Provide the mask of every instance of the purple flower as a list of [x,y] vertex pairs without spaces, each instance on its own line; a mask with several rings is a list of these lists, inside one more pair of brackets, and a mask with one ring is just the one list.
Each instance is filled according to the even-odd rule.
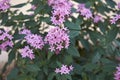
[[28,35],[26,34],[31,34],[31,31],[29,30],[24,28],[24,29],[19,32],[19,34],[23,34]]
[[29,45],[37,49],[42,49],[44,45],[44,43],[41,36],[36,34],[27,34],[25,37],[26,40],[28,44],[31,44]]
[[4,11],[5,10],[9,8],[10,8],[10,3],[9,5],[10,0],[1,0],[0,3],[0,10]]
[[65,20],[64,14],[61,13],[63,12],[57,11],[54,10],[52,13],[54,15],[51,17],[51,21],[54,23],[52,24],[59,25],[61,24],[66,21]]
[[114,79],[116,80],[120,80],[120,64],[119,66],[115,68],[117,69],[116,72],[114,74]]
[[70,15],[72,6],[71,2],[67,0],[48,0],[48,4],[53,7],[51,8],[55,11],[52,11],[52,15],[51,20],[53,24],[58,25],[63,24],[61,23],[65,22],[65,19]]
[[62,71],[58,68],[56,68],[55,73],[60,73]]
[[8,47],[13,47],[13,45],[12,41],[6,40],[8,41],[6,41],[1,44],[0,45],[0,49],[6,51],[7,47],[10,46]]
[[38,7],[34,6],[36,5],[32,5],[31,9],[34,10]]
[[73,70],[73,66],[71,65],[72,66],[62,65],[61,68],[56,68],[55,73],[58,73],[56,74],[60,73],[61,75],[64,74],[70,74],[70,70],[71,72]]
[[80,4],[79,3],[77,12],[81,13],[79,14],[87,18],[88,20],[88,18],[92,18],[92,11],[91,13],[90,9],[86,8],[85,5],[86,4]]
[[20,53],[22,57],[22,58],[26,58],[27,57],[31,59],[31,60],[35,58],[35,54],[34,56],[33,52],[32,48],[31,50],[29,46],[25,46],[24,48],[20,49]]
[[69,69],[72,71],[74,67],[72,65],[68,67],[70,68]]
[[116,23],[120,18],[120,14],[117,14],[110,20],[111,24],[116,24]]
[[102,17],[98,15],[95,15],[94,19],[93,17],[94,23],[99,23],[97,22],[102,21]]
[[10,35],[8,30],[0,30],[0,42],[1,40],[0,49],[2,50],[6,50],[8,46],[9,47],[13,47],[13,44],[12,39],[13,39],[12,35]]
[[46,36],[44,41],[45,41],[46,44],[49,44],[50,48],[48,48],[52,51],[55,51],[57,55],[63,48],[68,48],[70,42],[69,41],[68,30],[66,28],[62,28],[56,27],[52,29],[51,29]]
[[48,5],[50,6],[54,5],[56,0],[48,0]]
[[117,4],[118,8],[119,10],[120,8],[120,2]]

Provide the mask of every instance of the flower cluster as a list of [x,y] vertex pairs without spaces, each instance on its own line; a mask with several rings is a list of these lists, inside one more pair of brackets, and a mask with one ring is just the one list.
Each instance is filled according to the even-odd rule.
[[41,36],[36,34],[27,34],[25,37],[26,40],[28,44],[31,44],[29,45],[37,49],[42,49],[44,45],[44,43]]
[[19,34],[23,34],[28,35],[26,34],[31,34],[31,31],[29,30],[24,28],[24,29],[19,32]]
[[12,35],[9,34],[9,31],[5,30],[0,30],[0,42],[2,42],[0,45],[0,49],[2,50],[6,50],[8,46],[9,47],[13,47],[13,44],[12,39],[13,39]]
[[117,67],[116,68],[117,70],[114,74],[114,79],[116,80],[120,80],[120,65]]
[[61,68],[56,68],[55,73],[58,73],[56,74],[60,73],[61,75],[64,74],[70,74],[70,71],[73,71],[73,66],[72,65],[70,66],[64,65],[63,64]]
[[35,58],[35,54],[34,56],[33,52],[32,48],[31,50],[29,46],[25,46],[24,48],[20,49],[20,51],[22,58],[24,58],[29,57],[31,60]]
[[[30,30],[26,29],[24,29],[20,31],[19,34],[23,34],[27,35],[24,37],[26,41],[30,46],[35,48],[38,49],[42,49],[44,45],[44,42],[41,36],[36,34],[32,34]],[[35,54],[34,56],[33,52],[32,48],[31,50],[29,46],[25,46],[24,48],[20,49],[20,52],[23,58],[29,57],[31,60],[35,58]]]
[[52,11],[52,15],[51,20],[53,24],[58,25],[63,24],[61,23],[65,22],[65,18],[66,18],[70,15],[72,6],[71,2],[67,0],[48,0],[48,4],[53,7],[51,8],[55,11]]
[[111,24],[115,24],[120,18],[120,14],[117,14],[110,20]]
[[5,10],[9,8],[10,8],[10,3],[9,5],[10,0],[0,0],[0,10],[4,11]]
[[86,9],[85,4],[79,4],[78,7],[77,13],[78,11],[80,14],[81,15],[88,19],[88,18],[92,18],[92,13],[89,8],[87,8]]
[[97,22],[102,21],[102,17],[99,15],[95,15],[93,19],[94,23],[99,23]]
[[52,28],[48,33],[45,38],[45,43],[48,43],[50,46],[49,50],[50,49],[51,51],[55,51],[57,55],[61,50],[61,49],[66,48],[68,48],[70,42],[69,41],[68,31],[69,32],[67,29],[68,28],[64,28],[54,27],[56,28]]

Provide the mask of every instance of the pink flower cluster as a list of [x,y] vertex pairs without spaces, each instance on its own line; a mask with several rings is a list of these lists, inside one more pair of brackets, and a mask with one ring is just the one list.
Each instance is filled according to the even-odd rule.
[[68,48],[70,41],[69,43],[69,39],[68,32],[69,32],[67,28],[63,28],[55,27],[56,28],[52,28],[48,33],[46,36],[44,41],[46,42],[44,43],[48,43],[50,46],[50,48],[48,48],[52,51],[55,51],[57,55],[61,50],[61,49],[66,48]]
[[24,58],[29,57],[31,60],[35,58],[35,54],[34,56],[33,52],[32,48],[31,50],[29,46],[26,46],[20,50],[20,52],[22,56],[22,58]]
[[31,44],[29,45],[37,49],[42,49],[44,45],[44,43],[41,36],[36,34],[27,34],[25,37],[26,40],[28,44]]
[[23,34],[28,35],[26,34],[31,34],[31,31],[27,29],[24,29],[20,31],[19,34]]
[[[24,29],[20,31],[19,34],[23,34],[27,35],[24,37],[26,41],[30,46],[35,48],[38,49],[42,49],[44,45],[44,42],[41,36],[36,34],[32,34],[30,30],[26,29]],[[35,54],[34,56],[33,52],[32,48],[31,50],[29,46],[25,46],[24,48],[20,49],[21,56],[24,58],[29,57],[31,60],[35,58]]]
[[116,23],[120,18],[120,14],[117,14],[110,20],[111,24],[116,24]]
[[88,19],[88,18],[92,18],[92,13],[89,8],[87,8],[86,9],[85,4],[79,4],[78,7],[77,13],[78,11],[80,14],[81,15]]
[[0,0],[0,10],[4,11],[5,10],[9,8],[10,8],[10,3],[9,5],[10,0]]
[[94,23],[98,23],[98,22],[103,20],[101,16],[99,15],[95,15],[93,19]]
[[8,46],[9,47],[13,47],[13,44],[12,39],[13,39],[12,35],[9,34],[9,31],[5,30],[0,30],[0,42],[2,42],[0,45],[0,49],[2,50],[6,50]]
[[26,35],[25,38],[26,42],[31,46],[37,49],[42,49],[44,45],[44,42],[41,36],[36,34],[32,34],[30,30],[26,29],[24,29],[20,31],[19,34],[25,34]]
[[114,79],[116,80],[120,80],[120,65],[117,67],[116,68],[117,70],[114,74]]
[[72,6],[71,2],[67,0],[48,0],[49,7],[50,6],[52,6],[52,9],[55,11],[52,11],[52,15],[51,20],[54,25],[59,25],[63,23],[64,21],[65,23],[65,19],[70,15]]
[[70,71],[73,71],[73,67],[74,68],[71,64],[71,66],[64,65],[63,64],[61,68],[56,68],[55,73],[58,73],[56,74],[60,73],[61,75],[64,74],[70,74]]

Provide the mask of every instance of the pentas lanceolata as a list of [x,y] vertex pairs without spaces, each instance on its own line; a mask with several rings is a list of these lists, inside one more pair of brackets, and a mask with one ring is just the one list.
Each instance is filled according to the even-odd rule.
[[110,20],[111,24],[116,24],[116,23],[120,18],[120,14],[117,14]]
[[79,12],[81,16],[82,16],[88,19],[91,18],[92,18],[92,13],[89,8],[87,8],[86,9],[85,4],[79,4],[78,7],[77,12]]
[[120,8],[120,2],[117,4],[118,8],[119,10]]
[[23,28],[25,29],[22,29],[19,33],[19,34],[23,34],[28,35],[26,34],[31,34],[31,31],[27,29]]
[[9,8],[10,8],[10,3],[9,5],[10,1],[11,0],[0,0],[0,10],[4,11],[5,10]]
[[119,66],[115,68],[117,69],[116,72],[114,74],[114,79],[116,80],[120,80],[120,64]]
[[[44,44],[43,40],[41,36],[36,34],[32,34],[30,30],[26,29],[24,29],[20,31],[19,34],[25,34],[26,36],[24,38],[27,43],[32,47],[36,49],[42,49],[44,45]],[[24,48],[20,49],[20,52],[23,58],[29,57],[30,59],[34,59],[35,57],[33,53],[33,52],[32,48],[31,50],[29,46],[25,46]]]
[[49,44],[50,48],[48,48],[52,51],[55,51],[56,54],[60,54],[58,53],[64,48],[68,48],[70,42],[69,38],[68,33],[69,32],[67,28],[64,28],[56,27],[52,29],[51,29],[46,36],[44,41],[45,41],[46,44]]
[[56,68],[55,73],[60,73],[61,75],[64,74],[70,74],[71,70],[72,72],[74,67],[72,65],[70,66],[64,65],[64,64],[60,67],[62,68]]
[[[69,30],[67,28],[63,27],[61,27],[65,21],[70,15],[71,14],[72,4],[69,0],[48,0],[48,4],[53,8],[51,20],[54,25],[58,25],[57,26],[49,30],[47,35],[46,35],[44,39],[43,38],[42,36],[37,34],[33,34],[30,30],[26,29],[21,30],[19,33],[19,34],[23,34],[25,35],[24,39],[27,44],[27,45],[20,49],[20,51],[19,51],[23,59],[24,58],[30,58],[31,60],[35,59],[34,49],[38,49],[42,50],[45,45],[47,45],[50,47],[48,48],[51,52],[55,52],[56,54],[60,54],[60,51],[63,49],[67,49],[69,46],[70,42],[69,35],[68,36]],[[95,14],[97,15],[92,14],[89,7],[88,9],[85,5],[86,4],[79,4],[77,9],[77,13],[78,11],[81,17],[82,16],[87,19],[92,19],[94,23],[97,23],[103,20],[102,17],[102,16]],[[12,35],[10,35],[8,31],[0,30],[0,48],[1,50],[5,50],[9,47],[11,47],[13,46],[12,39],[13,38]],[[60,74],[70,74],[71,70],[72,72],[74,67],[71,65],[72,66],[68,66],[63,64],[60,68],[56,68],[55,71],[55,73]],[[0,3],[0,10],[4,10],[3,11],[9,8],[10,7],[9,2],[9,0],[1,0]],[[115,24],[120,18],[120,14],[117,14],[110,20],[111,24]],[[118,65],[117,70],[114,75],[115,76],[114,79],[116,80],[120,80],[120,65],[119,67]],[[31,9],[34,10],[38,7],[34,5],[32,5]],[[118,3],[118,7],[120,10],[120,3]]]
[[36,34],[27,34],[25,37],[26,42],[31,46],[37,49],[42,49],[44,45],[44,44],[43,40],[41,36]]
[[31,59],[31,60],[35,58],[35,55],[33,53],[33,49],[29,49],[31,48],[28,46],[23,47],[25,48],[20,49],[20,51],[22,58],[26,58],[27,57]]
[[95,15],[93,19],[94,24],[95,23],[99,23],[98,22],[103,20],[101,16],[99,15]]
[[38,7],[34,6],[36,5],[32,5],[31,9],[34,10]]
[[65,23],[65,19],[70,15],[72,6],[71,2],[68,0],[48,0],[49,7],[50,6],[52,6],[53,12],[52,10],[52,15],[51,20],[54,25],[61,25],[64,21]]
[[0,30],[0,49],[3,50],[7,50],[8,47],[13,47],[13,44],[12,39],[13,39],[12,35],[10,35],[8,30]]

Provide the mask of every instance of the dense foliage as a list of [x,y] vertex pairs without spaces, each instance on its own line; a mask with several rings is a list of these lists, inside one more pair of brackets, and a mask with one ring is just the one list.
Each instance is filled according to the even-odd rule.
[[[7,76],[7,80],[120,80],[120,69],[119,65],[120,61],[120,21],[120,3],[116,3],[112,0],[71,0],[73,1],[65,0],[35,0],[20,4],[16,5],[11,5],[10,0],[0,0],[0,50],[8,51],[9,57],[8,61],[5,65],[1,74],[1,80],[2,78],[2,74],[5,72],[7,65],[11,64],[14,59],[15,63],[15,66]],[[32,12],[32,14],[24,14],[17,9],[15,10],[12,8],[21,8],[27,4],[31,4],[31,8],[26,12]],[[113,15],[109,14],[112,13]]]

